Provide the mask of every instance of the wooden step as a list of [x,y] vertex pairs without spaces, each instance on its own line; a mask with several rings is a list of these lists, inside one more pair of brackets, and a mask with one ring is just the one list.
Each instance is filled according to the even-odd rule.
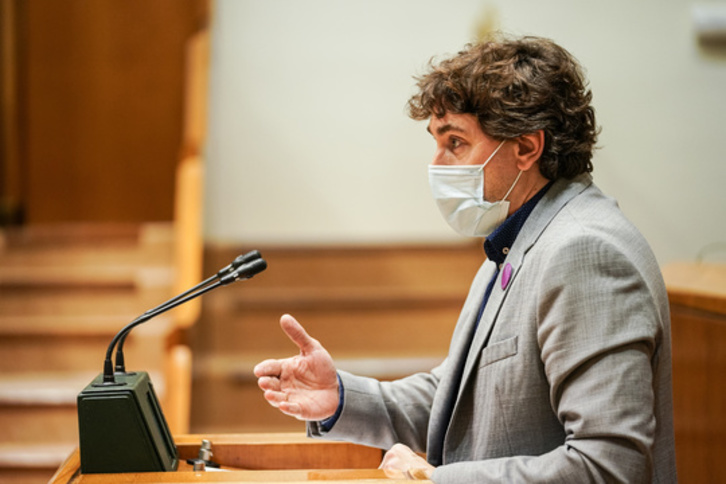
[[6,443],[15,443],[36,444],[49,442],[71,444],[78,441],[78,435],[77,412],[75,404],[59,405],[23,405],[3,405],[0,409],[0,424],[3,430],[1,440]]
[[49,371],[33,373],[29,372],[17,373],[4,373],[0,378],[0,406],[32,406],[75,405],[77,395],[99,373],[92,371],[68,372]]
[[[147,310],[160,304],[171,297],[167,288],[153,290],[121,289],[93,287],[83,288],[59,288],[3,288],[0,292],[0,327],[3,327],[2,318],[30,317],[85,317],[116,318],[130,322]],[[166,314],[172,316],[173,311]]]
[[72,265],[42,265],[34,266],[22,263],[15,266],[10,264],[6,261],[0,261],[1,270],[0,275],[0,287],[17,287],[21,288],[32,287],[52,288],[57,287],[87,287],[142,288],[169,287],[173,282],[175,273],[172,268],[163,266],[156,267],[127,265],[118,263],[104,265],[100,262],[96,261],[89,265],[71,262]]
[[0,468],[13,469],[57,469],[60,465],[77,446],[76,442],[71,444],[0,444]]
[[[62,372],[54,371],[31,373],[27,372],[11,374],[3,374],[0,378],[0,426],[3,430],[0,434],[0,444],[6,445],[23,443],[29,445],[48,444],[68,446],[78,442],[76,401],[78,395],[96,376],[100,372]],[[157,371],[151,371],[150,375],[160,400],[165,394],[165,383],[162,375]]]
[[[170,224],[165,226],[147,230],[137,226],[133,237],[128,236],[129,229],[117,230],[104,231],[103,227],[81,226],[35,228],[31,227],[0,232],[2,236],[0,247],[0,287],[47,287],[66,286],[155,287],[172,285],[174,277],[173,262],[172,228]],[[169,233],[166,237],[160,233]]]
[[[47,482],[61,463],[78,444],[77,395],[101,371],[107,347],[115,334],[141,314],[170,298],[177,274],[174,265],[174,226],[169,223],[155,224],[82,224],[25,227],[19,230],[0,230],[0,430],[0,482]],[[134,329],[125,345],[127,369],[149,371],[161,402],[166,396],[167,350],[176,331],[176,320],[174,309]]]
[[[2,318],[0,328],[0,372],[40,372],[52,370],[61,371],[101,370],[107,348],[113,337],[129,320],[110,317],[106,319],[98,317],[79,318],[73,317],[44,317],[42,318]],[[174,328],[173,318],[160,316],[152,321],[137,327],[130,334],[124,347],[127,365],[140,369],[154,369],[162,367],[167,340]]]
[[104,246],[127,247],[148,247],[156,245],[168,245],[174,242],[174,228],[172,223],[166,222],[126,223],[96,222],[88,223],[78,222],[76,223],[36,224],[19,227],[12,227],[0,229],[0,250],[10,250],[19,247],[31,248],[66,247],[77,247],[82,246],[93,247]]
[[0,481],[4,484],[20,484],[45,483],[49,481],[59,467],[71,453],[77,444],[0,444]]

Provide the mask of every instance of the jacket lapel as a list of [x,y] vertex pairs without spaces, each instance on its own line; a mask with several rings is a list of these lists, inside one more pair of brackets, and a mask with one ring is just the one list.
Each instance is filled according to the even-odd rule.
[[459,386],[462,381],[461,376],[476,323],[479,307],[487,284],[494,272],[494,268],[492,264],[485,261],[474,280],[453,335],[444,372],[440,379],[431,410],[431,417],[429,423],[427,457],[430,463],[437,466],[442,464],[442,445],[451,417]]

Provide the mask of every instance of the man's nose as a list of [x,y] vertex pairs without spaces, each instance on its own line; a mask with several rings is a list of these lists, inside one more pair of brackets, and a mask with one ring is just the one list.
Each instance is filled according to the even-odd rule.
[[444,164],[445,150],[441,148],[437,148],[433,156],[431,164],[434,165],[440,165]]

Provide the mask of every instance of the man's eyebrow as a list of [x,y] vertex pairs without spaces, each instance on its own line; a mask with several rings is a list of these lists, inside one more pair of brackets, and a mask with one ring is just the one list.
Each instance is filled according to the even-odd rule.
[[[438,127],[436,130],[436,134],[439,136],[451,131],[462,133],[467,132],[462,128],[458,126],[448,123]],[[429,124],[427,127],[428,132],[433,135]]]

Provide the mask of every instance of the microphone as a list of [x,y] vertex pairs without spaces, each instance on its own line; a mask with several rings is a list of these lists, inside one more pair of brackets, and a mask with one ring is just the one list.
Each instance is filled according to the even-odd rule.
[[227,266],[219,271],[216,276],[220,278],[226,273],[231,272],[237,269],[241,266],[257,259],[261,259],[261,255],[258,250],[254,250],[239,256]]
[[[249,278],[264,270],[267,266],[259,251],[255,250],[239,256],[227,266],[220,270],[213,276],[198,284],[192,288],[152,309],[147,311],[125,328],[119,332],[117,343],[111,342],[117,346],[115,370],[115,374],[126,374],[123,347],[126,339],[132,328],[155,316],[186,302],[202,294],[201,290],[210,285],[216,280],[221,280],[225,277],[229,278],[237,271],[249,272],[256,271],[244,279]],[[104,367],[105,382],[109,383],[113,381],[106,375],[106,361]],[[111,358],[111,353],[107,353],[107,359]],[[256,263],[252,267],[248,267],[253,263]],[[111,345],[108,350],[113,351]],[[227,282],[221,285],[226,285],[231,282]],[[144,317],[144,321],[138,321]]]
[[133,328],[159,315],[221,286],[248,279],[265,270],[268,265],[257,250],[238,257],[216,274],[189,290],[144,313],[120,330],[113,338],[106,352],[103,371],[79,394],[77,400],[81,465],[81,473],[147,472],[176,470],[178,463],[178,453],[162,411],[148,373],[143,371],[130,373],[123,371],[115,373],[111,359],[115,346],[119,343],[120,363],[123,368],[122,342]]

